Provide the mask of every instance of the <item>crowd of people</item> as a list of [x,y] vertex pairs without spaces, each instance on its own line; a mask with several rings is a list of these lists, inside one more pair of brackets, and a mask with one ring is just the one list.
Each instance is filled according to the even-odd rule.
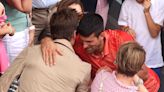
[[0,0],[0,75],[0,92],[76,92],[158,92],[162,91],[162,87],[164,84],[162,80],[164,65],[162,54],[162,50],[161,31],[164,24],[164,9],[163,11],[164,2],[160,0],[25,0]]

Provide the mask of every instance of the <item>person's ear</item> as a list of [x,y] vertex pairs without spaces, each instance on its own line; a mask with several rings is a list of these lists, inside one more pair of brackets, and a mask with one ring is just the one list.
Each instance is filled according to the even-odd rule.
[[100,39],[104,39],[105,35],[104,32],[102,32],[99,37]]

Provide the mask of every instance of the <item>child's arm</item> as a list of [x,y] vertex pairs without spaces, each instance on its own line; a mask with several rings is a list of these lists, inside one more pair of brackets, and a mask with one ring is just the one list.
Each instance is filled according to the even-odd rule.
[[8,4],[18,10],[22,12],[29,13],[31,12],[32,8],[32,0],[7,0]]

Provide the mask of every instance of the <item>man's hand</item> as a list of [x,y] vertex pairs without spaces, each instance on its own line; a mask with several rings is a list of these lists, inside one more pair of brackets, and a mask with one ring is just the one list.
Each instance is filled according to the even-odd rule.
[[51,66],[55,64],[55,58],[56,54],[62,55],[62,51],[56,47],[56,46],[53,41],[50,37],[45,37],[45,38],[41,40],[41,48],[44,62],[46,63],[44,64]]
[[144,0],[143,7],[144,5],[144,12],[149,12],[151,5],[151,4],[150,0]]

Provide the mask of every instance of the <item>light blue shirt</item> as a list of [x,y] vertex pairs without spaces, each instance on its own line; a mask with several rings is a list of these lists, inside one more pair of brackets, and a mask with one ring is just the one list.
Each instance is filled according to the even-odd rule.
[[56,4],[58,2],[62,0],[32,0],[32,4],[33,8],[47,8],[51,6]]
[[8,5],[5,1],[3,2],[2,2],[5,7],[6,14],[8,17],[6,21],[11,23],[12,25],[16,30],[16,32],[24,31],[28,26],[27,16],[28,15],[17,10],[16,9],[9,6]]

